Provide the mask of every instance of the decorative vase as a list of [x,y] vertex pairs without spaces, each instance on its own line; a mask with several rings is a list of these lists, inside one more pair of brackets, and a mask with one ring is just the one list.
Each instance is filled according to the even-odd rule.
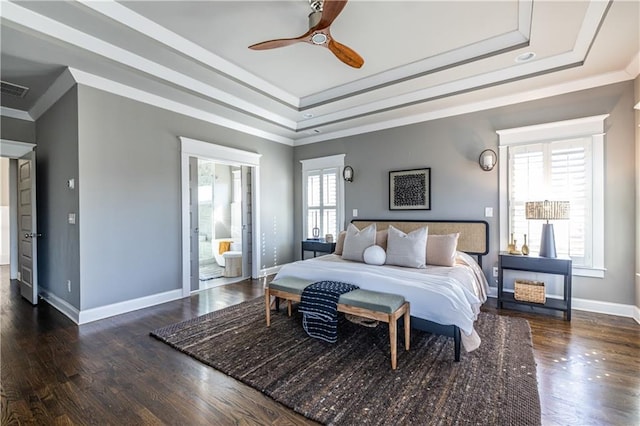
[[515,250],[515,244],[513,238],[514,233],[511,233],[510,237],[510,241],[507,248],[507,252],[510,253],[514,252]]
[[529,252],[529,248],[527,244],[527,236],[528,235],[524,234],[524,243],[522,246],[521,251],[523,255],[528,255],[530,251]]

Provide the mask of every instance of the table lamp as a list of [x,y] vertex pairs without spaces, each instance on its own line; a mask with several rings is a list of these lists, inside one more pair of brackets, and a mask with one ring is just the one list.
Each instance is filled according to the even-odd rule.
[[546,224],[543,224],[542,233],[539,256],[544,257],[553,258],[557,258],[553,225],[549,223],[549,220],[558,220],[569,219],[569,201],[552,201],[546,200],[544,201],[525,202],[525,209],[526,219],[541,220],[546,220]]

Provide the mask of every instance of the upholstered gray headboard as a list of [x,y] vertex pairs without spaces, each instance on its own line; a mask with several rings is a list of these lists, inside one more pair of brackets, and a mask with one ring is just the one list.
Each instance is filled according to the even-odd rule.
[[424,226],[428,226],[428,233],[438,235],[455,233],[459,233],[458,246],[458,250],[479,257],[485,255],[489,252],[489,227],[487,221],[475,221],[455,220],[451,221],[441,220],[417,221],[413,220],[365,220],[355,219],[351,221],[355,226],[361,229],[375,222],[377,230],[382,230],[387,229],[390,224],[404,232],[409,232]]

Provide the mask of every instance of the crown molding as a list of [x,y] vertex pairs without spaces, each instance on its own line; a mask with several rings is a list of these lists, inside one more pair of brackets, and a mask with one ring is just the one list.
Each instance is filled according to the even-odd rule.
[[0,108],[0,116],[12,118],[21,120],[30,121],[34,121],[34,119],[29,113],[29,112],[8,107],[2,106]]
[[29,112],[32,117],[36,120],[39,118],[50,108],[70,89],[76,84],[75,80],[69,69],[67,69],[61,73],[54,82],[36,102]]
[[52,19],[29,10],[11,2],[4,1],[2,7],[3,19],[57,40],[73,45],[84,50],[137,70],[147,75],[165,82],[199,94],[215,102],[225,104],[230,107],[279,125],[291,130],[295,130],[296,122],[274,113],[200,81],[109,43]]
[[197,108],[156,95],[148,92],[76,69],[69,69],[75,80],[78,83],[153,106],[205,121],[207,122],[272,141],[291,146],[293,145],[293,140],[289,138],[261,130],[257,128],[243,124]]
[[89,1],[74,0],[79,4],[103,15],[181,54],[185,55],[209,68],[212,68],[226,77],[239,81],[249,88],[262,92],[295,108],[299,107],[300,99],[292,94],[243,69],[168,29],[124,6],[113,0]]
[[497,108],[542,99],[631,80],[628,74],[625,70],[613,72],[565,83],[557,84],[537,89],[494,98],[483,101],[469,103],[418,114],[408,115],[399,119],[388,120],[328,133],[322,133],[312,136],[295,140],[294,146],[310,144],[367,133],[423,122]]

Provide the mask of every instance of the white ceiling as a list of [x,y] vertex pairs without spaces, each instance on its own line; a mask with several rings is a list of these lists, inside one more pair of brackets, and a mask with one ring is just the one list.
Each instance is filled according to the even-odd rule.
[[[333,38],[357,51],[366,61],[361,69],[352,68],[339,61],[328,49],[303,43],[278,49],[255,51],[246,46],[269,39],[296,37],[307,31],[308,0],[282,1],[83,1],[1,2],[1,80],[31,87],[25,99],[2,96],[3,113],[37,117],[71,84],[77,82],[290,145],[309,143],[588,88],[633,79],[640,73],[640,1],[515,1],[391,1],[351,0],[331,26]],[[516,56],[534,51],[534,59],[518,64]]]

